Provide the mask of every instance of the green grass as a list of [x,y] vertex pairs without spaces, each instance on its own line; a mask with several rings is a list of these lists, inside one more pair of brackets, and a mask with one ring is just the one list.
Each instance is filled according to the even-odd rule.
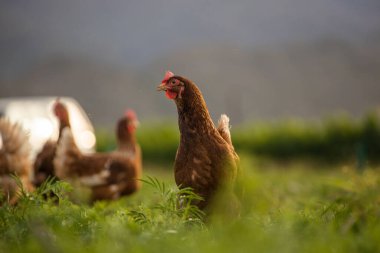
[[363,166],[366,161],[373,163],[379,163],[380,143],[380,122],[379,117],[374,112],[359,120],[343,115],[339,115],[317,122],[311,122],[299,120],[291,120],[276,122],[265,122],[242,126],[232,129],[232,133],[235,149],[257,155],[261,155],[273,159],[291,159],[306,158],[326,162],[341,162],[349,159],[357,161],[359,166]]
[[319,168],[319,165],[297,162],[285,164],[257,159],[242,155],[242,174],[238,182],[241,204],[241,217],[233,221],[227,217],[217,218],[205,224],[197,218],[199,214],[195,208],[177,209],[175,202],[178,191],[174,184],[172,170],[159,166],[147,166],[144,172],[144,181],[142,190],[135,195],[112,202],[99,202],[92,206],[85,204],[75,204],[69,200],[69,185],[61,183],[46,186],[45,190],[53,190],[59,197],[59,201],[46,201],[41,197],[42,191],[28,195],[24,193],[18,206],[14,207],[3,205],[0,209],[0,252],[206,252],[357,252],[380,252],[380,172],[375,168],[368,168],[359,173],[350,165]]
[[[340,163],[348,160],[355,161],[359,167],[364,167],[366,163],[378,164],[380,160],[380,121],[375,113],[370,113],[362,119],[356,119],[343,115],[337,115],[318,122],[299,120],[290,120],[275,122],[257,122],[253,124],[246,124],[239,126],[232,126],[232,137],[235,148],[240,152],[245,152],[257,156],[259,155],[270,159],[289,160],[302,158],[321,162],[334,163]],[[165,123],[151,123],[142,123],[142,125],[137,131],[137,138],[143,150],[143,157],[145,161],[163,164],[174,160],[179,141],[179,134],[177,122]],[[104,130],[97,130],[97,147],[100,152],[115,149],[115,141],[114,134]]]

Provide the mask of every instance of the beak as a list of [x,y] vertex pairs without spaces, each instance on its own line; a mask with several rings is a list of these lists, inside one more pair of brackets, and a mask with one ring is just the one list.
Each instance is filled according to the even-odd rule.
[[140,123],[137,119],[133,121],[133,123],[136,128],[139,127]]
[[157,87],[157,91],[166,91],[167,90],[166,83],[162,83],[158,86]]

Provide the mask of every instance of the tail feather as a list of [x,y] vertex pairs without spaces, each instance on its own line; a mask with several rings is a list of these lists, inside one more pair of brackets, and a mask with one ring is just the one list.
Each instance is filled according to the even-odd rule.
[[63,129],[62,136],[59,141],[57,148],[56,153],[54,160],[55,174],[58,178],[62,179],[70,177],[72,173],[71,169],[72,167],[72,163],[80,158],[81,154],[75,143],[72,133],[70,128],[67,127]]
[[5,118],[0,118],[0,187],[5,194],[9,197],[9,203],[14,204],[17,202],[18,194],[21,190],[18,185],[10,175],[13,174],[19,177],[21,183],[23,188],[28,191],[34,190],[32,183],[33,172],[32,169],[32,163],[30,157],[31,151],[31,147],[28,134],[23,129],[20,124],[11,122]]
[[232,142],[231,138],[229,121],[230,121],[229,117],[227,115],[223,114],[222,114],[218,122],[218,126],[217,129],[219,133],[225,141],[231,145],[232,147]]
[[[1,139],[0,150],[4,157],[6,161],[5,166],[7,167],[5,171],[9,173],[14,173],[20,176],[23,175],[31,176],[32,170],[32,164],[30,158],[31,150],[31,146],[29,142],[29,137],[20,124],[11,122],[5,118],[0,118],[0,133]],[[0,171],[4,171],[1,168]]]

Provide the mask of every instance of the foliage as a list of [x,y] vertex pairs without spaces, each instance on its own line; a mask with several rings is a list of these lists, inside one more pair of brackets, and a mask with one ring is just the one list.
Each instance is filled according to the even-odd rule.
[[[338,116],[327,119],[321,122],[310,122],[293,120],[274,122],[264,122],[232,127],[232,135],[234,146],[238,151],[277,159],[284,159],[305,158],[328,162],[339,162],[349,159],[357,161],[359,166],[362,167],[368,162],[380,162],[380,123],[378,117],[374,114],[369,114],[361,120],[355,120],[346,116]],[[137,131],[137,137],[143,151],[144,162],[163,163],[173,162],[179,141],[179,134],[177,126],[174,122],[173,124],[151,124],[142,128]],[[106,131],[97,132],[99,150],[110,150],[115,147],[114,137]]]
[[374,162],[379,162],[380,144],[380,123],[378,117],[374,114],[368,114],[365,118],[360,121],[354,120],[346,116],[330,118],[322,122],[316,123],[310,123],[299,121],[289,121],[272,124],[266,123],[259,124],[249,127],[241,127],[233,132],[233,139],[235,147],[239,150],[258,155],[262,155],[273,158],[282,159],[307,158],[315,159],[327,162],[340,162],[349,159],[364,163],[367,161]]
[[[10,206],[5,203],[0,207],[0,252],[200,252],[380,252],[380,220],[380,175],[378,170],[369,168],[359,173],[348,167],[320,170],[307,170],[304,165],[300,167],[292,166],[288,170],[256,168],[256,161],[242,155],[242,174],[237,184],[240,188],[241,216],[236,220],[231,220],[226,217],[205,224],[201,221],[202,213],[191,205],[184,205],[186,208],[178,208],[177,196],[189,196],[188,201],[198,197],[187,189],[183,191],[178,190],[169,179],[172,175],[168,171],[159,179],[145,176],[142,190],[134,196],[113,202],[98,202],[93,206],[73,204],[68,197],[72,187],[63,182],[49,182],[33,193],[22,192],[20,201],[17,206]],[[54,191],[54,198],[46,198],[46,193]],[[148,169],[147,174],[156,174]]]
[[[68,251],[91,252],[102,249],[107,246],[117,250],[119,242],[124,247],[124,243],[121,238],[127,234],[131,237],[125,243],[131,245],[134,237],[143,241],[146,236],[153,240],[162,233],[172,234],[187,229],[192,229],[203,226],[202,220],[204,215],[197,207],[191,205],[191,201],[200,198],[189,189],[176,190],[150,176],[142,180],[147,186],[151,186],[158,198],[145,196],[150,201],[144,201],[132,206],[126,206],[123,200],[115,203],[98,202],[92,208],[84,203],[78,205],[70,201],[69,196],[72,189],[70,185],[62,181],[48,180],[34,192],[28,194],[25,190],[21,190],[19,201],[16,206],[10,206],[3,197],[3,204],[0,208],[0,253],[3,248],[7,252],[33,252],[38,251],[55,252]],[[177,196],[181,196],[187,204],[180,208],[176,204]],[[110,235],[113,240],[109,245],[107,239]],[[20,180],[15,177],[16,181],[22,186]]]
[[[170,161],[174,160],[175,154],[178,146],[179,138],[178,127],[174,124],[154,123],[152,124],[147,124],[147,126],[142,125],[137,131],[137,137],[138,141],[141,146],[143,153],[143,157],[144,161],[148,161],[158,163],[166,163]],[[96,132],[97,136],[97,150],[102,151],[108,151],[112,150],[116,147],[114,134],[103,129]]]

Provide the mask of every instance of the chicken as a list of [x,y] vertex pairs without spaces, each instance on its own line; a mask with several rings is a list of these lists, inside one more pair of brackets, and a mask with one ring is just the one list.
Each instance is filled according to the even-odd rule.
[[65,127],[70,127],[69,113],[65,105],[57,99],[53,107],[53,111],[59,122],[59,136],[57,141],[50,140],[46,142],[41,150],[37,155],[34,164],[34,170],[35,176],[34,183],[37,188],[49,177],[55,176],[54,169],[53,161],[55,156],[57,143],[62,136],[62,132]]
[[22,128],[20,124],[12,123],[7,118],[0,118],[0,185],[2,192],[8,200],[10,204],[15,204],[18,199],[18,195],[21,190],[11,175],[15,175],[19,177],[23,187],[27,191],[33,191],[34,188],[31,182],[32,174],[32,164],[30,160],[31,147],[29,142],[29,138],[26,132]]
[[92,200],[109,200],[116,199],[122,196],[131,194],[137,191],[141,185],[140,180],[142,171],[141,156],[141,150],[136,141],[135,132],[138,122],[134,112],[129,110],[124,117],[119,120],[116,130],[117,140],[117,150],[107,153],[82,154],[77,147],[72,136],[70,128],[65,128],[57,149],[56,156],[54,162],[56,175],[61,179],[78,179],[80,183],[91,188],[92,196]]
[[231,139],[229,127],[229,118],[225,115],[221,115],[217,129],[214,125],[203,97],[195,83],[181,76],[175,76],[172,72],[167,71],[161,84],[156,88],[160,91],[165,91],[166,97],[174,101],[177,107],[180,136],[180,141],[175,160],[174,166],[175,180],[178,187],[191,187],[195,193],[201,196],[204,200],[195,203],[199,208],[207,211],[212,209],[211,204],[215,202],[218,191],[224,195],[233,195],[234,182],[237,175],[239,164],[239,158],[234,149]]

